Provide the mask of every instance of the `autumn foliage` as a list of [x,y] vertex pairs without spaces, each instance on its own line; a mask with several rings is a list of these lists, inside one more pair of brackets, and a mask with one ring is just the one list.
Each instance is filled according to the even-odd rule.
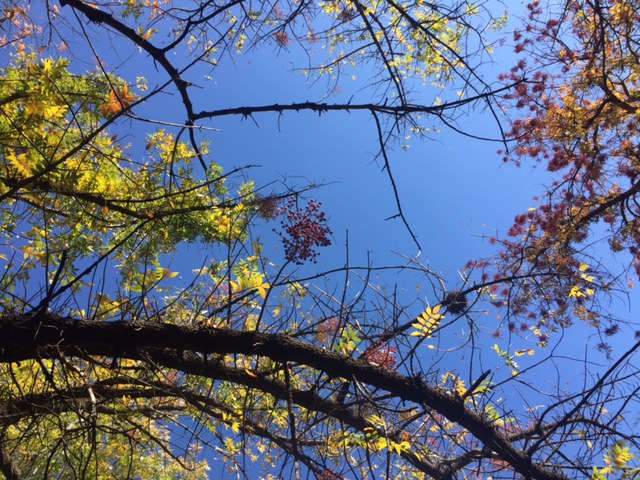
[[526,25],[513,34],[518,61],[508,73],[502,75],[503,81],[525,80],[502,98],[519,112],[508,133],[510,150],[504,153],[504,161],[523,165],[531,161],[548,170],[553,178],[545,194],[540,196],[529,210],[517,216],[508,236],[498,239],[504,250],[494,279],[521,275],[529,280],[500,289],[500,298],[507,302],[520,322],[551,330],[571,324],[575,318],[587,322],[609,337],[620,327],[597,307],[598,302],[620,286],[615,281],[621,272],[612,272],[593,251],[594,244],[604,244],[639,277],[640,273],[638,207],[637,198],[640,167],[638,152],[639,65],[636,38],[638,26],[638,5],[633,2],[569,1],[558,15],[544,8],[541,2],[528,3]]

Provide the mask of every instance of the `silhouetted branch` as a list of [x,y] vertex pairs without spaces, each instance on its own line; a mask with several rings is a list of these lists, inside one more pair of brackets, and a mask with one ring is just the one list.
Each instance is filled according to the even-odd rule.
[[[209,328],[192,328],[170,324],[126,322],[121,321],[107,322],[85,321],[42,314],[31,318],[9,316],[5,314],[0,320],[0,329],[4,334],[0,342],[0,362],[13,362],[36,358],[84,355],[115,356],[144,361],[150,357],[160,365],[192,373],[197,369],[201,375],[205,366],[200,359],[183,360],[185,351],[201,354],[237,354],[266,357],[278,362],[293,362],[313,368],[335,378],[352,379],[389,392],[401,399],[426,406],[465,428],[488,448],[494,451],[516,471],[528,478],[543,480],[556,480],[566,478],[531,461],[531,457],[515,447],[487,421],[466,407],[462,399],[430,386],[420,379],[413,378],[301,342],[285,335]],[[282,392],[286,396],[286,386]]]

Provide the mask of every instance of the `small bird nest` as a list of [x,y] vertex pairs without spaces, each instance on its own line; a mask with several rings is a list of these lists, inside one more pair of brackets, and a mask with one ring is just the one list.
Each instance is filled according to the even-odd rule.
[[458,314],[462,313],[467,309],[468,303],[467,299],[464,293],[460,291],[453,291],[448,293],[442,303],[443,306],[447,308],[448,312],[454,314]]

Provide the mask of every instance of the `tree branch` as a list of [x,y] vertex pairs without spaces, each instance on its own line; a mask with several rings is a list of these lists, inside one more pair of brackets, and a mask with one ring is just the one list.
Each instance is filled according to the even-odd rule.
[[312,102],[307,101],[288,104],[276,104],[257,106],[247,106],[198,112],[194,116],[194,120],[233,115],[248,117],[256,113],[283,113],[287,111],[300,111],[309,110],[321,114],[331,111],[365,111],[394,116],[403,116],[416,113],[440,115],[445,111],[464,106],[511,89],[517,85],[526,81],[524,78],[513,83],[491,91],[463,99],[432,106],[413,104],[391,105],[376,103],[348,104],[335,104]]
[[[531,457],[514,446],[486,420],[467,408],[461,398],[452,396],[443,391],[430,386],[420,379],[407,377],[394,372],[295,340],[289,336],[203,327],[197,328],[160,323],[115,322],[82,321],[67,317],[57,317],[43,313],[30,317],[9,315],[5,313],[0,319],[0,329],[3,333],[0,343],[0,362],[13,362],[42,357],[56,358],[61,355],[104,355],[145,361],[151,352],[162,352],[166,355],[182,352],[197,352],[203,354],[238,354],[267,357],[278,362],[293,362],[313,368],[330,376],[347,380],[353,378],[360,382],[389,392],[401,399],[423,405],[437,412],[466,429],[527,479],[556,480],[567,478],[563,475],[550,471],[532,461]],[[169,366],[166,360],[162,365],[180,369],[182,362]]]

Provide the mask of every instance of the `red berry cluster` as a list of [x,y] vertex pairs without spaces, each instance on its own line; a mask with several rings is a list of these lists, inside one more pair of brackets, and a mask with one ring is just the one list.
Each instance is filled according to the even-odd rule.
[[393,345],[389,345],[388,342],[382,342],[378,341],[367,348],[363,353],[362,358],[369,363],[383,368],[389,370],[396,370],[396,358],[395,353],[397,353],[397,349]]
[[300,265],[309,259],[316,264],[318,253],[316,247],[331,245],[329,237],[332,233],[331,229],[326,225],[326,214],[320,211],[321,203],[310,200],[304,209],[299,208],[297,200],[290,197],[287,202],[278,208],[278,213],[284,217],[281,222],[282,232],[276,232],[282,239],[286,259]]

